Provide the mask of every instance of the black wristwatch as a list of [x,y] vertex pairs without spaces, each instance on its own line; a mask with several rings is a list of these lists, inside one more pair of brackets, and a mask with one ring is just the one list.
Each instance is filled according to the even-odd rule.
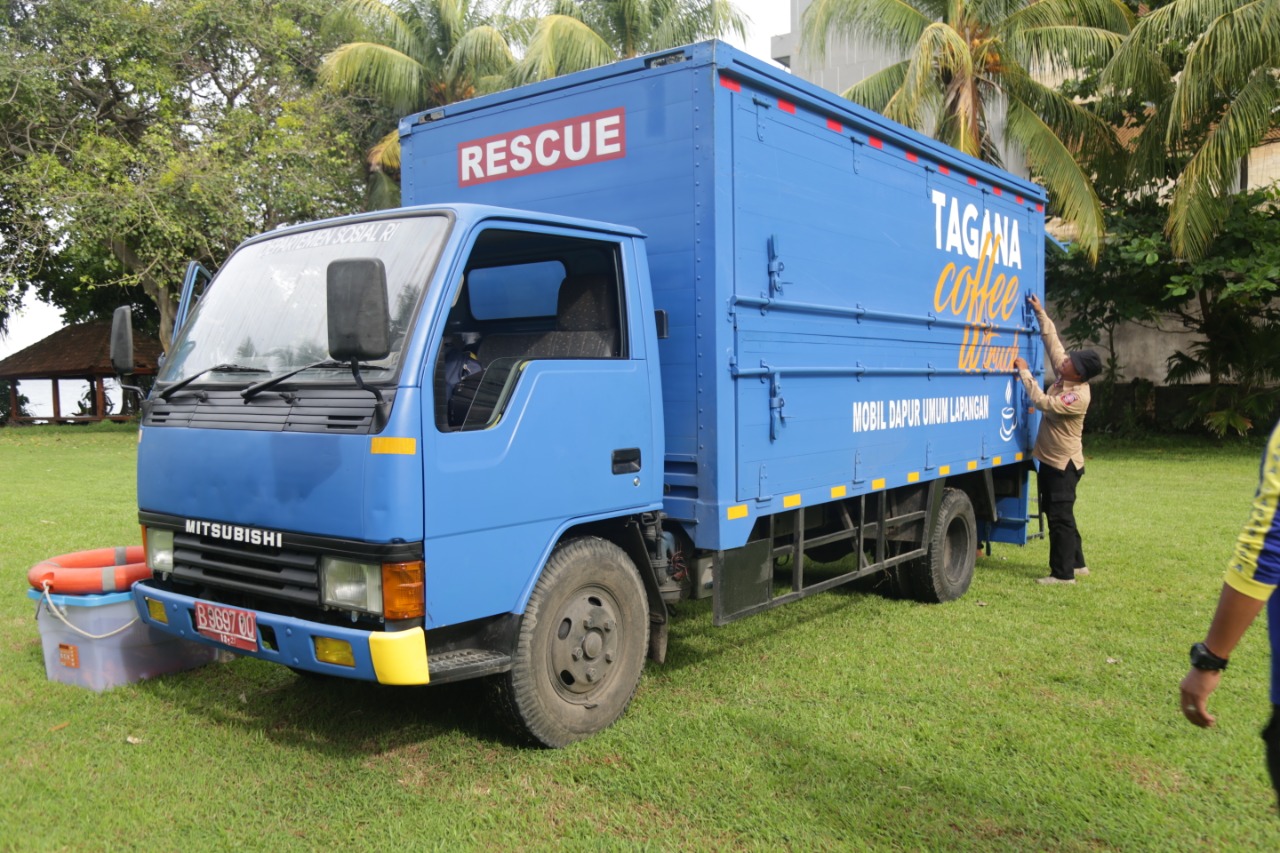
[[1192,667],[1205,671],[1225,671],[1229,663],[1228,659],[1219,657],[1212,653],[1203,642],[1198,642],[1190,648],[1190,662]]

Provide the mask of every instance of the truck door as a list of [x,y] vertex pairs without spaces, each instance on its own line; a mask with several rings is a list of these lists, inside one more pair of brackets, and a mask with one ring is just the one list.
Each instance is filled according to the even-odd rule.
[[429,367],[429,394],[424,394],[427,585],[428,621],[433,627],[521,609],[558,534],[567,524],[661,505],[661,457],[655,446],[655,403],[646,354],[645,327],[637,318],[652,312],[637,303],[648,297],[639,288],[627,286],[629,276],[638,276],[630,242],[558,229],[545,230],[505,224],[478,232],[450,287],[450,308]]

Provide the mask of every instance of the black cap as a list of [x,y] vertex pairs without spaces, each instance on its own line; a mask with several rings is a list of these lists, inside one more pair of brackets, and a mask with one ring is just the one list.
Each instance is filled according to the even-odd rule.
[[1100,356],[1092,349],[1072,351],[1068,356],[1077,373],[1081,376],[1082,381],[1087,381],[1102,372],[1102,362]]

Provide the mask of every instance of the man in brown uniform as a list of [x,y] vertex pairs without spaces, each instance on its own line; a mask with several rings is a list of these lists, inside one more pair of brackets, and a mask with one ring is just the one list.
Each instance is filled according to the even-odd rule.
[[1050,363],[1055,367],[1057,379],[1047,391],[1042,390],[1022,358],[1015,359],[1015,367],[1034,407],[1043,413],[1033,453],[1038,463],[1039,505],[1047,516],[1050,547],[1050,576],[1037,579],[1044,584],[1075,583],[1075,576],[1088,574],[1074,512],[1077,485],[1084,472],[1082,434],[1085,417],[1090,401],[1089,379],[1101,372],[1101,358],[1092,350],[1066,352],[1059,341],[1054,324],[1035,295],[1027,297],[1036,314]]

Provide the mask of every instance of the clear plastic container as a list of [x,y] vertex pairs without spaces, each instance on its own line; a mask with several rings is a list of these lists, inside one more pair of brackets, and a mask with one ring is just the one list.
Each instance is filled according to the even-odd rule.
[[[42,592],[28,589],[28,597],[38,601],[37,621],[42,640],[45,667],[48,680],[77,685],[99,691],[164,674],[198,667],[217,660],[218,650],[214,647],[171,636],[153,629],[138,619],[132,596],[127,592],[92,595],[50,595],[48,601]],[[50,608],[50,602],[67,621],[62,620]]]

